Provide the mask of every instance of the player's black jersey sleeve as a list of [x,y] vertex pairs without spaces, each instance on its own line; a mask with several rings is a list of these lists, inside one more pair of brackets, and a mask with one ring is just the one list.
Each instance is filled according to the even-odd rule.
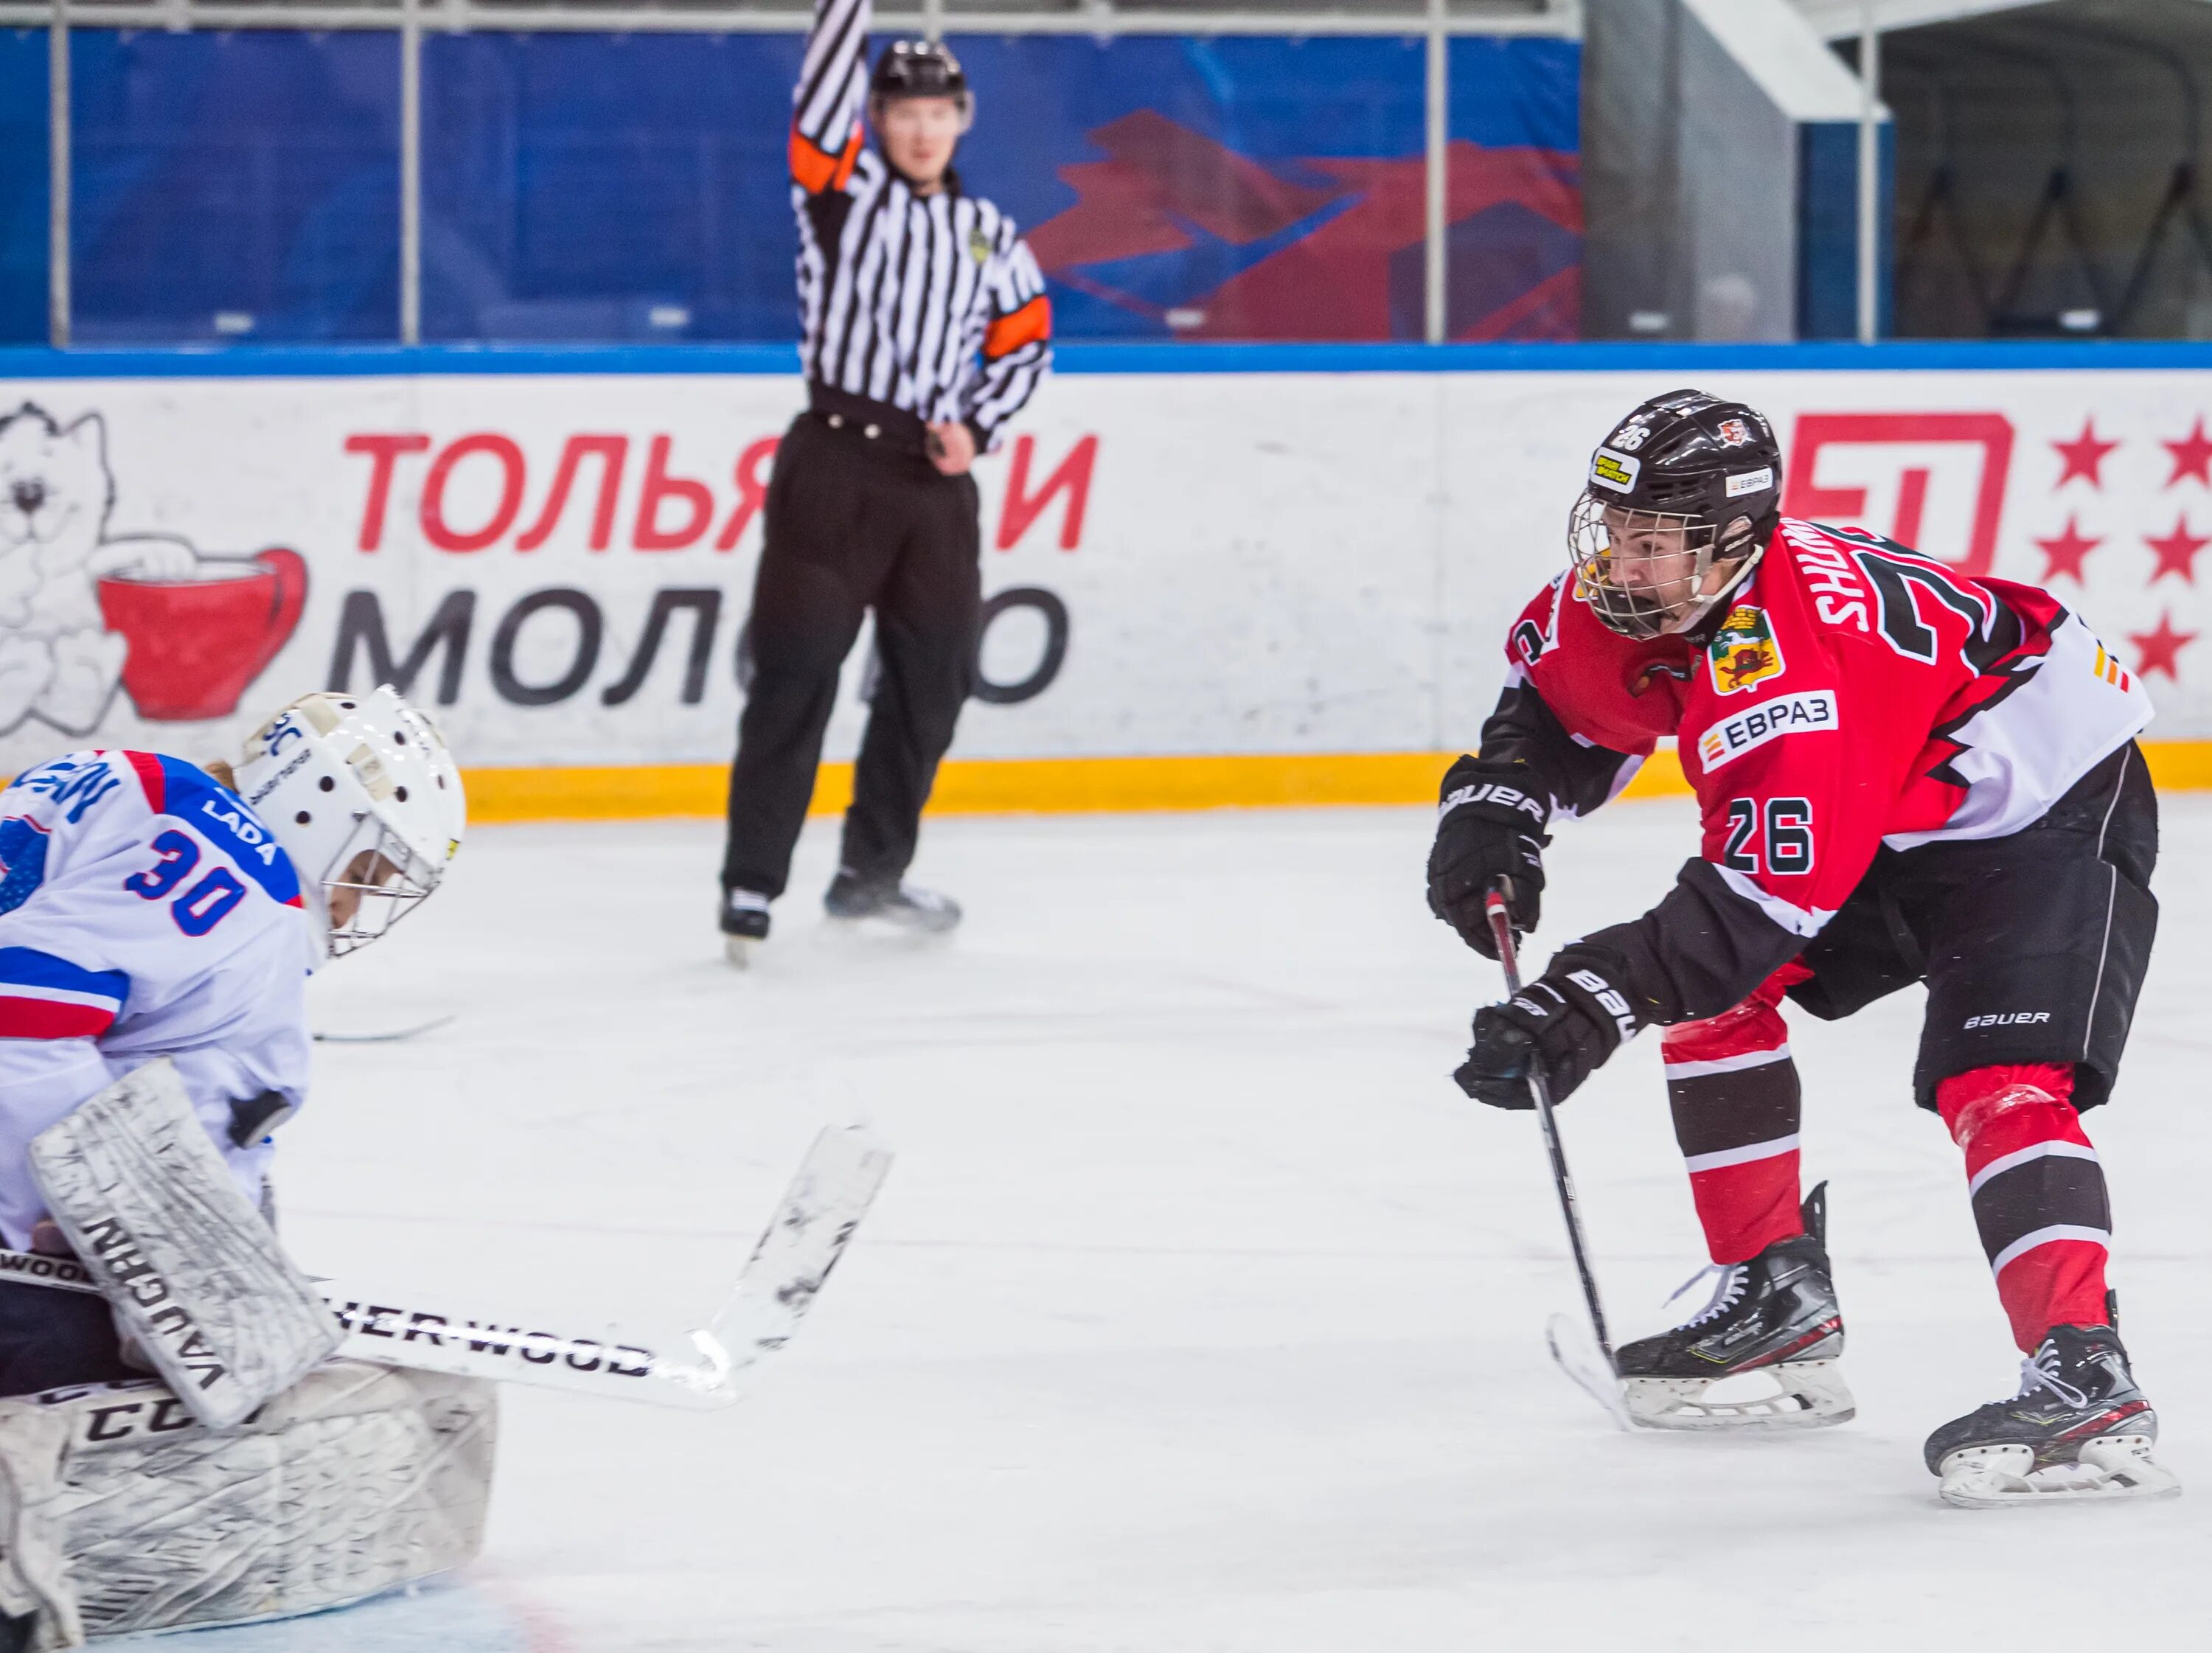
[[1572,817],[1585,816],[1611,798],[1630,755],[1576,740],[1530,682],[1522,678],[1508,684],[1482,730],[1479,757],[1485,762],[1526,767],[1549,796],[1554,813]]
[[1742,1001],[1755,988],[1804,948],[1807,938],[1784,927],[1729,885],[1717,868],[1700,858],[1685,862],[1674,889],[1639,919],[1591,933],[1577,947],[1604,951],[1619,963],[1620,971],[1610,978],[1628,995],[1640,1024],[1661,1025],[1715,1016]]

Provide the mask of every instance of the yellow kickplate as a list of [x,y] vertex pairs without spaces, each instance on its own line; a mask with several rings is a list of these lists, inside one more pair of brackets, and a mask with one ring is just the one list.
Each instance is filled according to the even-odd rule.
[[[1447,752],[1238,755],[948,761],[941,766],[928,811],[934,815],[1187,811],[1213,808],[1433,803],[1442,775],[1457,754]],[[465,771],[470,820],[478,823],[720,816],[724,809],[728,771],[720,764],[476,769]],[[2212,789],[2212,741],[2145,742],[2151,775],[2161,790]],[[1644,764],[1622,795],[1626,799],[1687,795],[1689,789],[1673,751],[1662,749]],[[836,762],[822,765],[809,813],[839,814],[851,800],[852,765]]]

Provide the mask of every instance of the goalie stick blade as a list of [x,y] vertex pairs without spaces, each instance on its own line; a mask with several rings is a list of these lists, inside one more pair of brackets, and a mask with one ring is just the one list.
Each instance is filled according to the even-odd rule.
[[890,1168],[892,1156],[860,1127],[825,1128],[816,1139],[774,1213],[727,1302],[708,1327],[689,1333],[692,1351],[680,1354],[612,1330],[596,1339],[503,1327],[481,1319],[427,1316],[421,1310],[379,1308],[326,1282],[322,1288],[349,1332],[343,1352],[356,1358],[694,1409],[721,1409],[738,1401],[761,1361],[788,1341],[862,1219]]
[[694,1338],[720,1351],[735,1376],[787,1341],[837,1262],[887,1175],[893,1158],[865,1127],[827,1127],[818,1135],[752,1254],[736,1288],[705,1333]]
[[1546,1340],[1555,1364],[1580,1389],[1603,1408],[1623,1431],[1635,1429],[1619,1379],[1601,1356],[1586,1327],[1565,1314],[1554,1314],[1547,1323]]

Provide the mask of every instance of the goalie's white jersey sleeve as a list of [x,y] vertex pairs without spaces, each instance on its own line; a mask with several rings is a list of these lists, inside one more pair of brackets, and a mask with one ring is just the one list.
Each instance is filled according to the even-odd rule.
[[197,767],[171,757],[115,751],[82,751],[23,773],[0,796],[0,1238],[21,1249],[46,1210],[26,1158],[30,1139],[125,1073],[161,1054],[173,1057],[196,1111],[252,1200],[259,1198],[268,1152],[265,1142],[231,1143],[232,1106],[275,1091],[295,1108],[304,1099],[311,1058],[303,990],[318,957],[295,867],[240,799]]

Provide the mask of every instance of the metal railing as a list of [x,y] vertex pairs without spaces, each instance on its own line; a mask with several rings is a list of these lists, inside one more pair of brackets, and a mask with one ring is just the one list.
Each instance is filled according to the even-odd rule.
[[[0,26],[50,30],[49,341],[58,349],[71,343],[70,33],[72,27],[144,30],[387,30],[399,34],[399,337],[410,345],[421,340],[422,39],[425,32],[805,33],[812,9],[787,0],[705,0],[623,4],[598,0],[0,0]],[[1580,35],[1583,0],[1373,0],[1351,6],[1336,0],[923,0],[878,5],[878,24],[893,32],[1089,35],[1103,40],[1137,35],[1425,36],[1425,337],[1435,343],[1446,337],[1449,41],[1456,36]]]

